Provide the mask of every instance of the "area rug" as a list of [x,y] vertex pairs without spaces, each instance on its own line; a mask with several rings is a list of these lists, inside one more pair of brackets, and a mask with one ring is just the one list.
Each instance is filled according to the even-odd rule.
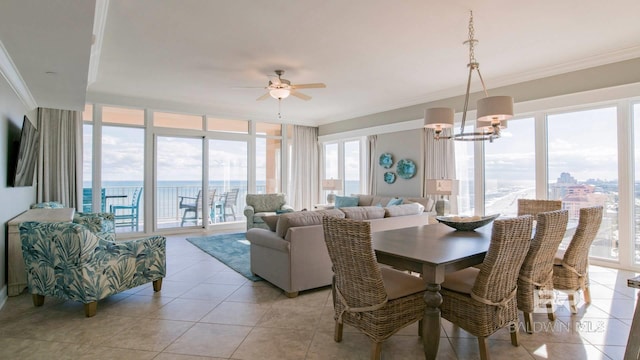
[[197,247],[220,261],[253,282],[262,280],[261,278],[252,274],[250,270],[250,244],[246,237],[246,233],[232,233],[218,234],[204,237],[190,238],[185,239]]

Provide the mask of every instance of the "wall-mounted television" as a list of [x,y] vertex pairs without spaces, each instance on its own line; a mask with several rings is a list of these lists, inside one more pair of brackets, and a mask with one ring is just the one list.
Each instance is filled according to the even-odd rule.
[[25,114],[23,119],[23,123],[19,142],[14,145],[17,150],[14,157],[10,163],[8,174],[9,185],[16,187],[33,186],[34,176],[38,158],[39,148],[39,133]]

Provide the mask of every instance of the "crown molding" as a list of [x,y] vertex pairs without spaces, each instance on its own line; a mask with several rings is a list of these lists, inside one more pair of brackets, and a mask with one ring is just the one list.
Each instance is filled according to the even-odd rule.
[[109,0],[97,0],[94,18],[93,31],[93,39],[91,48],[88,75],[87,89],[97,78],[98,71],[103,41],[109,3]]
[[28,110],[32,110],[37,108],[37,104],[26,84],[2,42],[0,40],[0,72],[7,81],[9,85]]

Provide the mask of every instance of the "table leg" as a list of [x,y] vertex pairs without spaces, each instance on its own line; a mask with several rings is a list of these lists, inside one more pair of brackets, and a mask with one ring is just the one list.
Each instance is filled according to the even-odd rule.
[[429,283],[426,287],[426,291],[424,297],[426,305],[423,321],[422,336],[425,358],[429,360],[436,359],[439,346],[441,325],[440,316],[440,306],[442,303],[442,296],[439,292],[441,288],[440,284]]

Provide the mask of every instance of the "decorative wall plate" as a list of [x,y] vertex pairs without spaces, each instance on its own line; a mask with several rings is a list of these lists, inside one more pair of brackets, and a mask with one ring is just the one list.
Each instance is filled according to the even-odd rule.
[[397,163],[396,167],[398,176],[404,179],[409,179],[415,176],[416,172],[416,167],[415,163],[411,160],[407,159],[402,159],[397,162]]
[[380,155],[379,160],[379,165],[386,169],[388,169],[392,167],[393,163],[393,158],[392,154],[388,153],[384,153]]
[[389,184],[393,184],[395,182],[396,178],[396,174],[392,172],[385,172],[384,175],[384,181]]

